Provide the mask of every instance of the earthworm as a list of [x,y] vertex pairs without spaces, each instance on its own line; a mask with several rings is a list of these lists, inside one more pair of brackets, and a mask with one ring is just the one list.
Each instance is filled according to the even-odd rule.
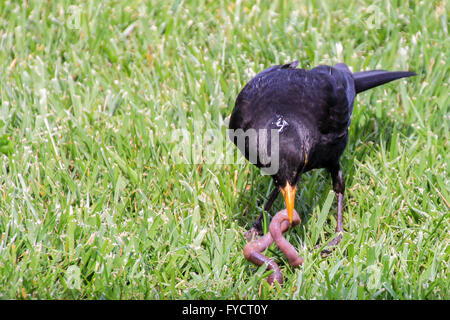
[[[286,256],[291,266],[296,267],[302,265],[304,260],[298,254],[296,249],[283,237],[282,233],[286,231],[289,227],[289,219],[288,215],[287,210],[282,210],[275,215],[272,220],[269,226],[269,230],[273,240],[280,249]],[[292,226],[300,225],[301,221],[297,212],[294,209],[293,216]],[[287,222],[287,227],[285,230],[283,227]]]
[[[274,240],[276,244],[288,258],[290,264],[295,267],[300,265],[303,263],[303,259],[299,257],[297,252],[293,246],[281,235],[290,228],[290,224],[288,220],[288,215],[286,210],[282,210],[275,215],[272,220],[269,227],[269,232],[260,238],[252,241],[247,244],[244,249],[244,255],[247,260],[259,266],[263,265],[265,262],[267,266],[267,270],[273,270],[273,273],[267,279],[268,283],[272,285],[276,280],[281,286],[283,283],[283,277],[277,263],[262,254],[262,252],[268,248]],[[300,224],[300,219],[297,212],[294,210],[293,220],[292,225],[294,226]]]

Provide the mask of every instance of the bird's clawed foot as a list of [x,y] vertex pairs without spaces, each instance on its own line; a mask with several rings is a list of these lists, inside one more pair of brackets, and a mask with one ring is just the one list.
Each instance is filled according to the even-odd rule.
[[261,231],[254,227],[252,227],[252,228],[244,233],[244,237],[246,238],[247,242],[250,242],[254,240],[260,238],[258,237],[262,236],[262,231]]
[[[340,232],[334,239],[327,244],[327,248],[323,249],[320,254],[322,258],[326,258],[332,252],[333,248],[334,247],[338,245],[341,241],[342,239],[342,235]],[[322,247],[322,245],[317,245],[314,248],[314,249],[318,249]]]
[[244,233],[244,237],[246,238],[247,242],[250,242],[257,238],[261,236],[263,236],[263,230],[262,223],[264,216],[264,215],[262,212],[261,214],[253,225],[251,229]]

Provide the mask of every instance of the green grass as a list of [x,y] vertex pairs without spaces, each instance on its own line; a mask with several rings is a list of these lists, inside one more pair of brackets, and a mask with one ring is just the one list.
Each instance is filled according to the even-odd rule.
[[[14,1],[0,1],[0,298],[7,299],[330,299],[449,299],[450,223],[449,206],[449,65],[448,6],[446,1],[311,1],[118,1],[29,1],[24,6]],[[285,286],[271,288],[262,281],[268,273],[243,259],[244,231],[252,225],[274,185],[250,164],[180,164],[170,156],[179,146],[169,138],[179,128],[193,129],[196,120],[224,133],[237,93],[254,74],[271,65],[298,59],[302,68],[345,61],[354,71],[369,69],[414,70],[420,75],[372,90],[357,97],[351,126],[349,145],[341,160],[347,185],[343,243],[325,259],[314,246],[334,236],[336,202],[328,173],[318,170],[304,176],[297,193],[296,206],[304,223],[286,235],[305,259],[305,265],[293,270],[279,250],[273,246],[266,253],[278,262],[285,278]],[[280,196],[273,209],[280,210],[284,205]]]

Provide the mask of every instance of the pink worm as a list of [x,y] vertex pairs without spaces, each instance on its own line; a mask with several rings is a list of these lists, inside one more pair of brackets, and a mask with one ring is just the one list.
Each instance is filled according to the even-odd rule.
[[[269,227],[269,232],[262,237],[248,243],[244,249],[244,255],[247,260],[261,267],[265,262],[267,266],[267,270],[271,270],[275,271],[267,278],[268,283],[272,285],[276,280],[281,286],[283,282],[283,278],[280,270],[277,264],[272,260],[261,253],[265,250],[275,241],[275,243],[287,257],[291,266],[297,267],[303,263],[303,258],[300,258],[295,248],[281,235],[288,230],[290,226],[287,210],[286,209],[278,212],[273,218]],[[299,225],[301,221],[298,213],[294,210],[292,225]]]

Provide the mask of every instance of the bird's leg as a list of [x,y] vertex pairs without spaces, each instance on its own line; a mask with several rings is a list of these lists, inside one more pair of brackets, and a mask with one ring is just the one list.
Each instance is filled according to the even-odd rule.
[[[248,231],[243,235],[246,237],[247,241],[251,241],[256,236],[262,236],[263,234],[262,222],[264,217],[264,212],[262,212],[249,231]],[[276,199],[280,191],[279,188],[275,188],[270,195],[268,200],[264,207],[264,211],[268,212]]]
[[337,237],[332,240],[327,246],[334,246],[340,243],[342,236],[342,219],[343,203],[345,188],[345,183],[339,166],[331,170],[331,174],[333,183],[333,188],[337,196],[338,203],[337,206],[337,222],[336,229]]
[[[333,240],[329,242],[327,246],[329,247],[338,245],[342,239],[342,221],[343,201],[345,188],[345,184],[344,180],[342,176],[342,172],[339,165],[338,165],[330,169],[329,170],[331,174],[333,183],[333,188],[337,196],[338,203],[337,206],[337,222],[336,229],[337,236]],[[324,249],[321,253],[323,258],[332,252],[328,249]],[[321,246],[318,244],[317,248]]]

